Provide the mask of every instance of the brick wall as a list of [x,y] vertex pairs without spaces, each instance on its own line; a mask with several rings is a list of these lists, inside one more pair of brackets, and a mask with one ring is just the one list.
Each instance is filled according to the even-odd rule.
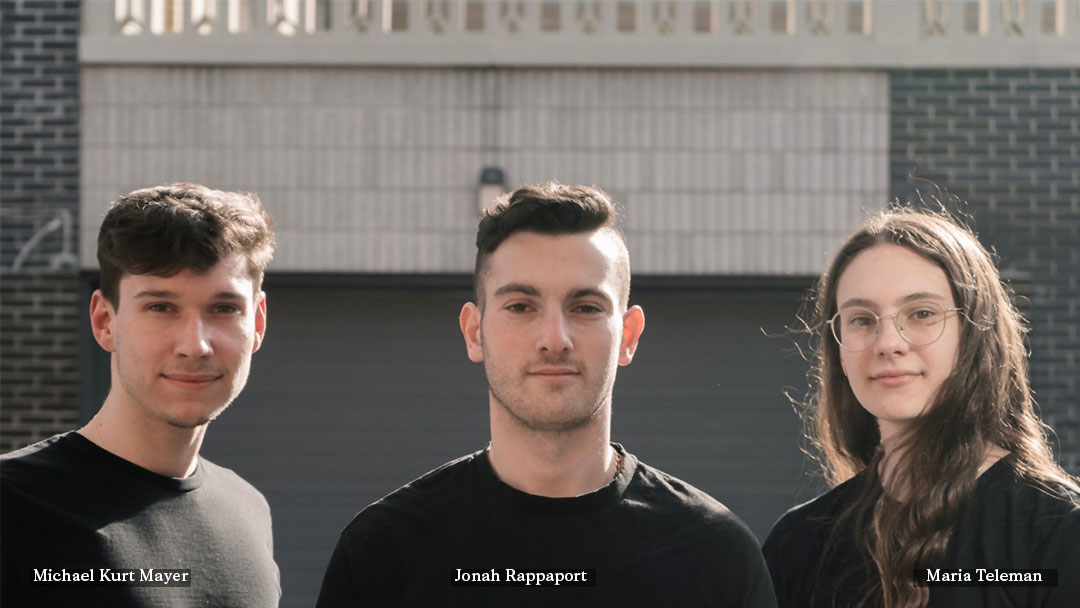
[[1030,322],[1031,378],[1045,420],[1054,427],[1060,441],[1062,463],[1074,473],[1080,472],[1080,287],[1077,269],[1080,265],[1080,70],[952,70],[898,71],[891,74],[891,176],[894,196],[907,200],[916,188],[929,193],[933,189],[908,179],[909,172],[933,181],[965,201],[983,243],[996,249],[1002,271],[1023,281],[1017,290],[1030,299],[1027,313]]
[[0,312],[0,344],[3,354],[0,364],[0,426],[3,430],[0,451],[5,452],[75,427],[78,423],[77,404],[79,384],[78,365],[78,278],[70,273],[22,273],[5,275],[0,285],[4,305]]
[[78,281],[77,276],[78,190],[78,69],[76,47],[79,22],[78,0],[0,0],[0,197],[4,201],[0,211],[0,333],[0,451],[7,451],[71,428],[77,423],[78,357]]

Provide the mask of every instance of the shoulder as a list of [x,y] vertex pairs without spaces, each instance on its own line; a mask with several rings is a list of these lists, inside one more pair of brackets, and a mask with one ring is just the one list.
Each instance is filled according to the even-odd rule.
[[73,431],[56,435],[47,439],[0,456],[0,483],[6,488],[16,487],[46,479],[56,480],[70,474],[72,467],[80,461],[70,445]]
[[988,486],[995,489],[1004,490],[1006,496],[1013,500],[1025,503],[1048,514],[1064,516],[1080,514],[1080,491],[1057,482],[1041,480],[1022,473],[1008,461],[1003,461],[1000,465],[1000,470],[996,476],[988,481]]
[[55,459],[58,453],[67,453],[66,446],[75,430],[55,435],[49,438],[10,452],[0,455],[0,465],[6,470],[22,466],[31,466],[48,462]]
[[857,475],[809,501],[793,507],[783,514],[772,527],[764,545],[764,549],[767,557],[792,543],[802,544],[825,533],[829,532],[839,514],[853,501],[863,479],[863,475]]
[[689,580],[699,577],[700,585],[711,587],[715,605],[762,606],[775,606],[767,569],[757,539],[746,524],[717,499],[681,479],[639,462],[633,478],[620,504],[620,510],[640,538],[662,539],[649,549],[653,556],[668,556],[664,559]]
[[1010,459],[1004,459],[985,473],[976,490],[973,503],[979,517],[985,521],[999,520],[1010,527],[1024,525],[1036,537],[1041,537],[1049,541],[1059,539],[1064,535],[1070,538],[1080,538],[1080,492],[1063,484],[1035,478],[1018,471]]
[[420,531],[432,526],[438,526],[445,520],[445,516],[460,505],[462,497],[469,492],[469,482],[475,461],[483,452],[478,452],[451,461],[410,482],[366,507],[355,516],[342,532],[343,539],[360,539],[376,534],[390,534],[402,530]]
[[67,488],[70,478],[80,466],[80,460],[71,455],[65,444],[65,433],[0,456],[0,503],[3,507],[0,511],[3,517],[5,533],[20,527],[13,523],[17,519],[23,519],[29,514],[41,512],[40,504],[53,502],[56,496],[65,497],[70,493]]
[[408,483],[364,508],[343,528],[326,570],[317,603],[318,607],[356,605],[370,603],[381,605],[400,605],[408,584],[406,579],[439,543],[460,510],[469,508],[465,503],[474,491],[478,457],[482,455],[482,451],[449,462]]
[[203,487],[215,496],[225,496],[230,503],[258,509],[269,515],[269,506],[263,494],[248,481],[231,469],[216,464],[200,456],[198,466],[202,469],[203,481]]
[[647,508],[653,517],[664,520],[662,525],[669,526],[674,530],[698,527],[714,539],[751,545],[757,550],[757,540],[747,526],[720,501],[685,481],[639,461],[635,476],[627,490],[625,501]]

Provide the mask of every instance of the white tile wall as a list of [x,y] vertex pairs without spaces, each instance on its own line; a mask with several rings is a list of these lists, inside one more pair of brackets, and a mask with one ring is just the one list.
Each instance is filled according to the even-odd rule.
[[550,179],[601,186],[621,202],[636,274],[815,274],[821,270],[830,249],[867,211],[884,206],[888,190],[888,82],[883,71],[589,69],[461,69],[84,66],[82,70],[82,260],[85,267],[95,267],[96,230],[109,201],[132,189],[162,182],[195,181],[215,187],[256,191],[275,217],[280,238],[274,271],[471,272],[476,220],[475,185],[481,167],[491,164],[503,167],[511,185]]

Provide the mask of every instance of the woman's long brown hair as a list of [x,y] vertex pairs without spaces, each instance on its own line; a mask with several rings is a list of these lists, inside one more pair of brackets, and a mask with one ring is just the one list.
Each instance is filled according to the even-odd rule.
[[[915,568],[941,564],[951,535],[971,497],[988,444],[1011,450],[1016,473],[1044,488],[1078,488],[1077,481],[1057,465],[1047,442],[1048,427],[1039,420],[1030,390],[1024,323],[990,256],[972,233],[947,215],[897,207],[872,218],[846,240],[811,294],[812,309],[807,324],[814,335],[811,380],[814,387],[807,404],[807,433],[820,458],[827,480],[835,485],[865,471],[865,479],[855,501],[840,515],[838,524],[853,527],[857,546],[869,556],[880,577],[867,583],[859,605],[892,608],[923,608],[929,600],[928,588],[915,586],[911,576]],[[879,468],[883,454],[877,422],[859,403],[841,369],[839,347],[826,324],[837,311],[837,282],[850,261],[862,251],[879,244],[902,245],[938,265],[947,275],[959,312],[948,321],[963,324],[956,364],[921,417],[900,437],[904,447],[888,480],[880,479]]]

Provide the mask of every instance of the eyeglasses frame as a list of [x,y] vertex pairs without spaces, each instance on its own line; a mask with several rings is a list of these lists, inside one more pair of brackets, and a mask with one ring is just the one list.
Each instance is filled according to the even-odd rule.
[[[826,323],[830,328],[830,332],[839,347],[849,352],[863,352],[872,348],[880,337],[880,330],[882,319],[887,318],[891,318],[898,333],[905,342],[911,346],[916,347],[928,346],[937,342],[944,333],[944,325],[941,333],[932,341],[925,344],[914,344],[908,339],[900,325],[898,319],[898,315],[906,306],[889,315],[879,315],[868,309],[865,309],[876,317],[878,326],[876,330],[874,339],[864,349],[853,349],[845,346],[837,335],[834,323],[842,311],[838,310]],[[946,321],[948,317],[946,313],[953,312],[962,312],[964,308],[956,307],[946,307],[942,309],[946,316]]]

